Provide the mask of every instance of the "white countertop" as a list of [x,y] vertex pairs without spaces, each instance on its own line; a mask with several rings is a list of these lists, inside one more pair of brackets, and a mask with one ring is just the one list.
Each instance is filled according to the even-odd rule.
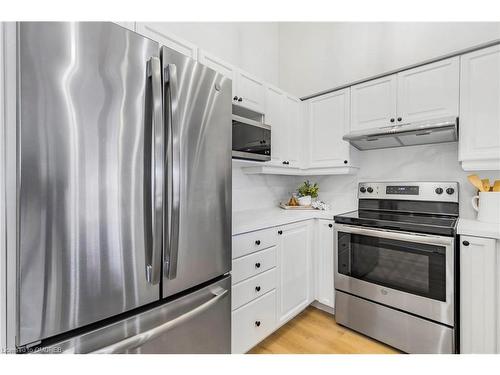
[[467,219],[463,219],[459,218],[458,224],[457,233],[463,235],[467,235],[479,237],[491,238],[500,239],[500,224],[494,223],[486,223],[475,220]]
[[275,208],[257,209],[237,212],[233,212],[232,221],[232,234],[234,235],[277,226],[310,219],[326,219],[333,220],[334,215],[351,211],[356,210],[356,208],[348,209],[331,209],[327,211],[317,210],[306,210],[302,211],[296,210],[285,210],[277,207]]

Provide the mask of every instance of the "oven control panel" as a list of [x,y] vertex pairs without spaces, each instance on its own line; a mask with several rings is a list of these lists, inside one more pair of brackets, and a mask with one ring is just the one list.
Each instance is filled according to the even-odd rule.
[[360,182],[358,189],[358,199],[385,199],[408,200],[433,201],[452,202],[458,202],[458,182]]

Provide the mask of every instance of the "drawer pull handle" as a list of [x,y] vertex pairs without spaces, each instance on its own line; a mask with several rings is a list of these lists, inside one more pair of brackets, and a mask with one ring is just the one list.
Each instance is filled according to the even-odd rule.
[[256,245],[260,245],[261,243],[261,241],[260,240],[256,240],[255,243]]
[[256,268],[260,268],[261,265],[258,261],[255,265]]
[[256,321],[255,324],[255,326],[259,327],[261,324],[261,322],[260,321]]
[[470,245],[469,241],[464,241],[462,242],[464,246],[469,246]]
[[256,292],[258,292],[262,289],[261,288],[260,286],[256,286],[255,288]]
[[328,227],[331,228],[333,227],[333,224],[328,224]]
[[279,230],[278,233],[280,235],[282,235],[283,231],[281,230]]

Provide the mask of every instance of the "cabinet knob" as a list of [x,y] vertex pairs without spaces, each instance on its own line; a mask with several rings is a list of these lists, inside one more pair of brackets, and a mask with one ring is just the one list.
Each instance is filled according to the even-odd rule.
[[331,224],[328,224],[328,227],[331,228],[333,227],[333,224],[329,223]]
[[282,230],[278,230],[278,234],[281,235],[282,235],[283,231]]
[[465,246],[469,246],[470,245],[469,241],[464,241],[461,243]]
[[256,245],[260,245],[261,243],[261,241],[260,240],[256,240],[255,243]]
[[392,118],[390,120],[391,123],[395,122],[395,120],[396,119]]
[[259,327],[261,324],[261,322],[259,321],[255,321],[255,326]]
[[243,99],[240,97],[238,98],[238,102],[242,102]]
[[255,265],[256,268],[260,268],[261,265],[258,261]]
[[348,160],[344,160],[344,164],[348,164]]
[[398,116],[397,121],[401,122],[399,121],[402,121],[402,119],[403,118],[399,117]]
[[238,99],[237,95],[236,97],[235,95],[233,98],[234,101],[237,101]]
[[258,292],[262,289],[261,288],[260,286],[256,286],[255,288],[256,292]]

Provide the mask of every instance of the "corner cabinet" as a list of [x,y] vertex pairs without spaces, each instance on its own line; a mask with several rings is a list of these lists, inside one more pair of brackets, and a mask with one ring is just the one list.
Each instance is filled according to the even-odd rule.
[[500,265],[498,253],[500,249],[499,240],[469,236],[460,236],[460,242],[460,348],[461,353],[473,353],[477,354],[484,353],[500,353],[500,274]]
[[282,325],[307,307],[313,300],[312,268],[311,251],[311,223],[306,221],[284,226],[278,229],[277,264],[278,277],[277,298],[277,321],[278,325]]
[[500,45],[491,47],[472,52],[461,56],[460,99],[460,113],[459,158],[465,171],[486,170],[500,170]]
[[352,162],[350,154],[350,144],[341,138],[350,131],[350,87],[342,90],[334,92],[314,98],[308,101],[308,109],[309,147],[309,161],[308,166],[312,168],[331,167],[339,167],[350,166]]

